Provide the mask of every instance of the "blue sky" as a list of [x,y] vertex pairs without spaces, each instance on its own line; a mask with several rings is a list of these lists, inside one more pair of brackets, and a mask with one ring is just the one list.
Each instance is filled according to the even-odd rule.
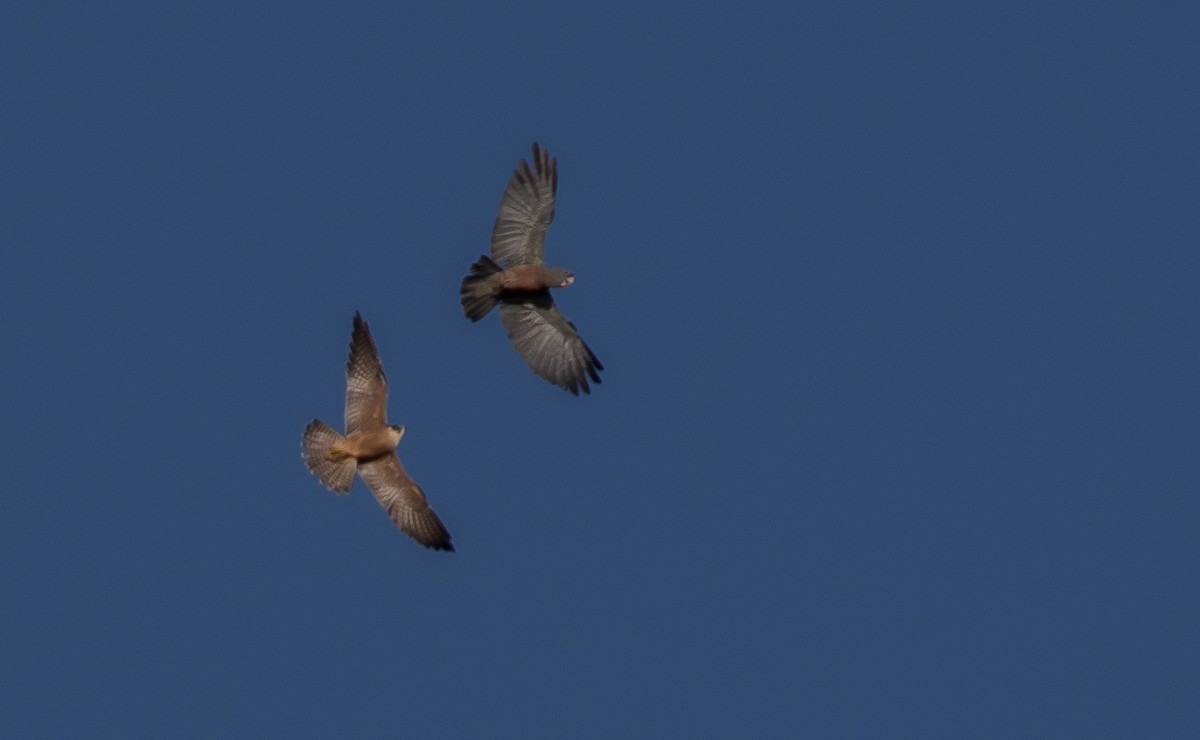
[[[1195,732],[1200,594],[1198,419],[1200,12],[1187,3],[1011,3],[989,6],[929,3],[687,5],[437,4],[8,4],[0,14],[0,242],[6,502],[0,524],[0,627],[5,635],[0,731],[5,736],[826,737],[1173,737]],[[560,159],[559,203],[546,255],[578,276],[558,300],[608,369],[592,397],[574,398],[531,375],[493,317],[474,326],[460,314],[457,283],[486,245],[506,178],[535,139]],[[329,494],[304,470],[297,445],[311,417],[340,423],[345,355],[355,309],[370,321],[391,383],[391,419],[408,427],[399,452],[454,536],[455,554],[426,552],[396,531],[359,481],[347,499]]]

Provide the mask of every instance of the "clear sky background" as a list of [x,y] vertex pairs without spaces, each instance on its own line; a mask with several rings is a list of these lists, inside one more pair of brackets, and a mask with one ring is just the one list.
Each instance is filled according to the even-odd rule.
[[[1200,215],[1200,11],[1194,3],[590,3],[113,3],[28,2],[0,10],[0,362],[5,503],[0,521],[0,734],[5,736],[820,737],[1179,737],[1200,724],[1200,464]],[[462,316],[456,288],[469,263],[485,250],[505,181],[536,139],[560,159],[559,201],[546,255],[578,276],[558,300],[608,369],[592,396],[575,398],[530,374],[493,316],[474,326]],[[326,492],[301,464],[299,436],[313,416],[341,425],[347,343],[355,309],[370,321],[391,383],[390,419],[409,428],[399,453],[454,536],[455,554],[427,552],[396,531],[360,481],[345,499]]]

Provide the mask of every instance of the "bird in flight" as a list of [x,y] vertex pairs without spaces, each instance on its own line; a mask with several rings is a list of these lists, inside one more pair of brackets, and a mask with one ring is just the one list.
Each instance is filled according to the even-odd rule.
[[450,534],[426,500],[423,490],[406,473],[395,450],[406,430],[402,425],[389,425],[386,420],[387,382],[375,343],[366,322],[356,311],[348,361],[345,412],[345,436],[315,418],[305,429],[302,442],[302,456],[309,471],[334,493],[349,494],[356,471],[399,529],[420,544],[431,549],[453,551]]
[[574,282],[574,274],[564,268],[546,265],[544,258],[545,235],[554,216],[557,182],[557,160],[535,142],[532,146],[533,169],[524,159],[520,160],[505,190],[491,236],[491,256],[482,256],[472,266],[459,287],[464,314],[472,321],[479,321],[499,303],[501,321],[511,342],[535,374],[575,395],[590,393],[589,381],[598,384],[603,366],[570,321],[560,313],[550,293],[550,288],[565,288]]

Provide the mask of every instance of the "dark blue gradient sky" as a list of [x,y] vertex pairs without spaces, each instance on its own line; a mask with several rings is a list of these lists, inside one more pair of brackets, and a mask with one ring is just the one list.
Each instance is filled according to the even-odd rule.
[[[594,4],[120,3],[29,3],[0,9],[0,356],[6,501],[0,523],[1,735],[71,737],[1181,737],[1198,726],[1200,352],[1200,11],[1187,3],[882,3]],[[574,398],[531,375],[493,318],[473,326],[460,313],[457,282],[486,246],[505,180],[536,138],[560,159],[559,203],[546,254],[578,275],[559,302],[608,368],[592,397]],[[454,535],[456,554],[426,552],[396,531],[359,481],[348,499],[329,495],[302,467],[298,442],[311,417],[340,423],[346,348],[355,309],[371,322],[391,384],[391,419],[409,428],[399,453]]]

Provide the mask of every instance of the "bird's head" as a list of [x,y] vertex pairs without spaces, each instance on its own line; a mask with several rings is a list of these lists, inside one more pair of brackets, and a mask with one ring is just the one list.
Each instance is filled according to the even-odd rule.
[[549,287],[564,288],[573,284],[575,278],[572,272],[563,268],[555,267],[548,267],[546,270],[546,283]]

